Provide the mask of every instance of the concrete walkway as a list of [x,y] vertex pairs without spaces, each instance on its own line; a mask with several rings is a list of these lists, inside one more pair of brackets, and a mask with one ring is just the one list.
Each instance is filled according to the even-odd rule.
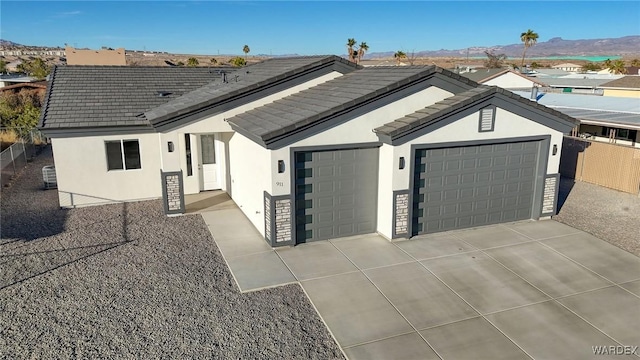
[[349,359],[463,359],[467,358],[510,359],[564,359],[607,358],[594,353],[594,346],[617,346],[616,352],[640,354],[640,321],[640,258],[585,233],[554,221],[524,222],[430,235],[393,243],[375,234],[312,243],[273,250],[265,241],[238,208],[228,205],[206,209],[201,213],[242,292],[299,282],[345,354]]

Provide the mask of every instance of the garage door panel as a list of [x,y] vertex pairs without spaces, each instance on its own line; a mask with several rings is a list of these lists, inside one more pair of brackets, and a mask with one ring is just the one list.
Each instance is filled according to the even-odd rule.
[[[334,182],[330,181],[323,181],[318,183],[317,184],[317,189],[315,189],[319,192],[331,193],[335,191]],[[309,186],[310,188],[313,184],[308,184],[304,186]]]
[[460,183],[463,184],[470,184],[475,182],[475,174],[463,174],[461,175],[460,176]]
[[[472,212],[474,208],[473,206],[473,202],[461,202],[459,205],[459,213],[462,214]],[[514,200],[517,201],[517,199]]]
[[539,142],[528,142],[496,144],[439,149],[416,150],[416,173],[414,177],[414,194],[413,221],[414,233],[425,233],[497,223],[531,218],[536,169],[538,165]]
[[496,170],[491,173],[491,177],[493,182],[498,181],[504,180],[506,176],[506,172],[502,170]]
[[475,169],[477,165],[477,160],[475,159],[464,159],[462,163],[462,169]]
[[335,175],[335,171],[334,167],[329,165],[330,166],[324,166],[316,167],[316,176],[322,178],[330,178],[334,176]]
[[444,184],[447,185],[457,185],[459,182],[459,176],[457,175],[449,175],[444,178]]
[[364,231],[371,232],[375,230],[377,190],[378,148],[356,149],[303,152],[296,153],[295,175],[296,229],[297,242],[302,242],[327,239],[358,234]]
[[534,189],[534,185],[535,185],[533,181],[525,181],[520,183],[520,191],[533,191]]
[[519,180],[521,177],[521,169],[511,169],[513,170],[508,170],[506,174],[506,180]]
[[475,174],[476,182],[478,183],[485,182],[487,183],[491,181],[491,172],[479,172]]
[[478,158],[478,161],[477,159],[476,164],[477,168],[490,168],[492,164],[491,158]]
[[506,156],[499,156],[494,158],[493,159],[492,166],[495,167],[500,166],[504,166],[507,164],[507,160]]
[[512,196],[504,198],[504,203],[503,203],[505,207],[511,207],[518,206],[518,196]]
[[475,196],[478,197],[489,196],[491,191],[491,187],[489,186],[479,186],[474,189],[475,191]]

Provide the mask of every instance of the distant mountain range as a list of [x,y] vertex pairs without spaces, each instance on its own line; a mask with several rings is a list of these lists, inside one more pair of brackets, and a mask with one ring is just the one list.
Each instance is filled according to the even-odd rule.
[[23,45],[6,40],[2,39],[0,39],[0,46],[5,47],[22,47]]
[[[631,55],[640,54],[640,35],[633,35],[617,38],[590,39],[574,40],[565,40],[559,37],[553,38],[545,42],[539,42],[527,50],[527,57],[580,56],[592,56]],[[523,48],[523,43],[506,45],[499,45],[488,47],[472,47],[454,50],[443,49],[437,50],[415,50],[415,57],[485,57],[485,51],[492,51],[496,54],[504,54],[509,57],[521,57]],[[381,52],[373,52],[366,54],[365,59],[385,58],[392,57],[395,51],[383,51]],[[0,47],[25,47],[25,45],[18,44],[11,41],[0,39]],[[274,55],[259,54],[268,57],[294,56],[298,54]],[[411,51],[406,49],[401,49],[410,56]],[[38,47],[28,45],[26,47]]]
[[[591,39],[575,40],[565,40],[559,37],[553,38],[545,42],[539,42],[527,50],[527,57],[579,56],[616,55],[640,54],[640,35],[636,35],[617,38]],[[499,45],[488,47],[471,47],[463,49],[451,50],[445,49],[429,51],[422,50],[415,52],[415,56],[422,57],[471,57],[485,56],[485,51],[492,51],[496,54],[504,54],[509,57],[517,57],[522,56],[523,47],[522,43],[506,45]],[[367,54],[365,58],[381,58],[392,57],[395,51],[388,51],[386,52],[372,52]],[[411,51],[401,49],[409,56]]]

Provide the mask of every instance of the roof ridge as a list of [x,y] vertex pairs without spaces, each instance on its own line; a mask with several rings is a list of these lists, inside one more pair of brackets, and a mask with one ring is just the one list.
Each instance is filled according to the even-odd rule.
[[59,67],[58,65],[54,65],[50,74],[49,83],[48,83],[44,98],[44,102],[38,123],[38,128],[42,128],[44,125],[44,120],[49,109],[49,98],[55,79],[56,74]]

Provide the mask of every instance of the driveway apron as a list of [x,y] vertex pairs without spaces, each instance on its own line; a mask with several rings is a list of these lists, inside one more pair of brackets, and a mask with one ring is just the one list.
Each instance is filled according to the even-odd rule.
[[518,222],[416,237],[406,241],[390,242],[377,234],[361,235],[282,248],[272,249],[236,206],[201,213],[242,292],[293,283],[300,284],[346,356],[351,359],[459,359],[472,358],[535,359],[560,358],[566,359],[607,358],[595,353],[604,351],[618,359],[640,354],[640,323],[636,320],[640,314],[640,258],[581,231],[551,220]]

